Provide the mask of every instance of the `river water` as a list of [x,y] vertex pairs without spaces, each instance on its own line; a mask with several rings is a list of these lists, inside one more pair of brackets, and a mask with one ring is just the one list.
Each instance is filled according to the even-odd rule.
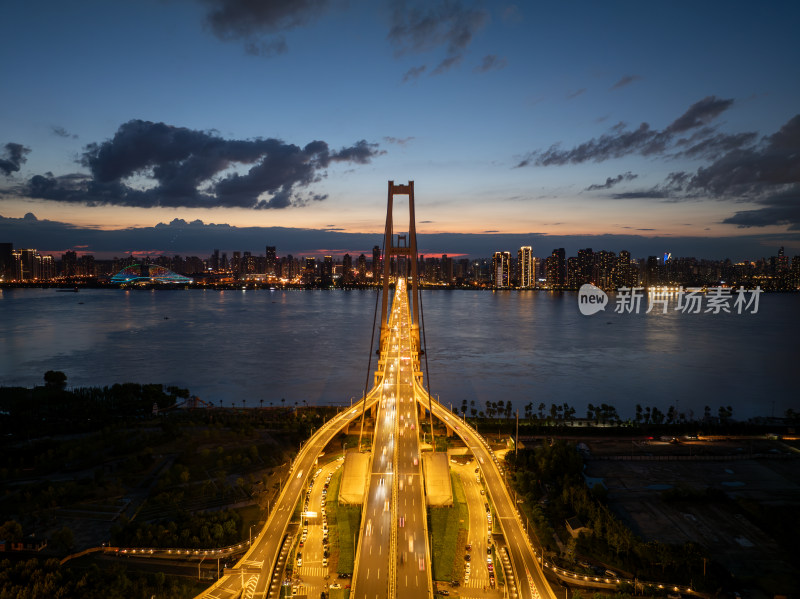
[[[732,406],[734,419],[783,414],[788,407],[800,411],[798,368],[800,333],[800,294],[761,294],[758,312],[689,314],[675,310],[674,297],[666,315],[659,308],[650,313],[616,313],[612,307],[588,317],[580,314],[575,293],[439,290],[422,292],[430,390],[446,404],[459,405],[465,399],[484,411],[486,401],[511,400],[522,415],[526,403],[569,404],[583,417],[587,403],[614,405],[623,417],[633,417],[636,403],[666,411],[670,405],[697,418],[708,404],[715,416],[719,406]],[[41,384],[45,370],[65,371],[69,387],[100,386],[123,382],[156,383],[180,386],[217,405],[277,405],[346,403],[363,393],[368,367],[376,292],[367,290],[177,291],[82,290],[78,293],[61,293],[51,289],[7,289],[0,291],[0,386]]]

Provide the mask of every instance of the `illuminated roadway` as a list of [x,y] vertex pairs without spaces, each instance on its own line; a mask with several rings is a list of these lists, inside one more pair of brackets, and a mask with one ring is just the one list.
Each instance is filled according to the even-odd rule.
[[[422,385],[418,356],[413,352],[410,338],[412,325],[405,281],[399,279],[389,320],[390,334],[381,351],[377,383],[366,397],[366,409],[377,407],[377,413],[367,493],[362,514],[362,532],[357,550],[352,595],[356,599],[381,599],[405,594],[410,597],[432,597],[430,549],[427,542],[427,517],[422,480],[418,433],[417,402],[428,408],[429,397]],[[362,405],[361,400],[323,425],[301,448],[278,500],[264,527],[245,556],[216,583],[198,597],[229,599],[244,591],[243,597],[264,597],[280,589],[270,588],[272,573],[297,501],[303,495],[309,475],[316,471],[316,459],[337,433],[361,415]],[[538,563],[492,452],[481,436],[441,404],[433,400],[433,415],[453,429],[473,453],[480,467],[509,551],[520,597],[556,599]],[[484,509],[482,504],[471,508]]]
[[[197,597],[227,599],[237,596],[251,582],[250,592],[245,592],[244,597],[266,597],[274,566],[295,507],[305,488],[309,475],[316,471],[316,461],[319,455],[333,438],[349,423],[359,417],[361,410],[361,400],[323,425],[302,447],[292,466],[289,476],[271,513],[263,529],[253,541],[251,548],[235,565],[233,571],[229,570],[211,587]],[[374,388],[366,398],[368,408],[378,402],[376,390]]]
[[429,550],[427,543],[427,515],[422,480],[418,433],[419,428],[414,391],[414,368],[410,335],[411,325],[405,281],[401,279],[397,282],[393,305],[388,322],[390,332],[381,349],[381,364],[383,383],[380,387],[381,400],[376,422],[369,482],[362,515],[362,531],[356,558],[351,597],[357,599],[380,599],[411,592],[413,597],[431,597],[432,590]]
[[[523,598],[543,597],[549,599],[556,599],[545,578],[523,526],[515,505],[508,491],[493,453],[480,435],[440,403],[433,400],[433,415],[453,428],[455,433],[462,439],[475,457],[485,481],[487,490],[492,500],[514,569],[519,596]],[[424,388],[417,382],[418,397],[427,397]]]

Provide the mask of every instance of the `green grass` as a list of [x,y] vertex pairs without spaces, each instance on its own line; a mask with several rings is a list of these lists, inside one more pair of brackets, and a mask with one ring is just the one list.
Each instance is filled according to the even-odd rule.
[[355,550],[354,541],[354,532],[358,532],[361,522],[361,508],[357,506],[343,506],[339,504],[338,499],[340,483],[343,469],[338,469],[331,478],[328,490],[327,513],[330,526],[331,553],[338,553],[337,573],[353,573],[354,569]]
[[452,581],[453,568],[458,548],[459,530],[468,530],[469,520],[469,514],[462,482],[458,475],[451,473],[451,479],[454,502],[452,507],[429,508],[430,522],[430,533],[432,537],[432,543],[433,579],[439,581]]

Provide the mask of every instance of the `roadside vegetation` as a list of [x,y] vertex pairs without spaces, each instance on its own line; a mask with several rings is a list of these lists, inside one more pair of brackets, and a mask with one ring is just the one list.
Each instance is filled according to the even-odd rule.
[[[451,472],[451,486],[453,494],[453,505],[446,507],[434,507],[428,508],[429,522],[429,532],[431,540],[432,564],[432,576],[435,581],[449,581],[453,579],[454,569],[461,559],[463,563],[463,557],[460,551],[463,545],[460,541],[461,533],[468,530],[469,520],[469,513],[466,498],[460,476]],[[456,572],[459,578],[462,572]]]
[[85,567],[73,566],[60,566],[57,559],[44,560],[35,558],[13,563],[7,559],[0,562],[0,599],[70,599],[76,597],[83,599],[149,599],[154,596],[178,599],[191,599],[204,589],[208,584],[166,576],[162,573],[144,573],[131,571],[122,564],[104,564],[103,569],[93,564]]
[[[712,591],[730,586],[731,580],[730,574],[698,545],[691,543],[677,545],[655,542],[645,542],[632,533],[611,511],[606,504],[605,489],[599,484],[589,489],[582,475],[583,462],[573,443],[555,439],[552,444],[545,442],[533,449],[521,449],[516,456],[510,451],[506,456],[506,462],[512,472],[512,485],[525,499],[521,507],[550,559],[572,571],[592,573],[591,569],[581,567],[580,562],[587,558],[624,575],[644,580],[665,581],[694,586],[697,590]],[[553,539],[554,529],[562,530],[564,521],[576,514],[590,530],[590,534],[581,533],[577,539],[565,538],[566,554],[561,554]]]

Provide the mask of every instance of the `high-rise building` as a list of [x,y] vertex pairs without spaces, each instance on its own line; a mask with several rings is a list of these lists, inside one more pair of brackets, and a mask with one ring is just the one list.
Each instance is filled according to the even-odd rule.
[[446,284],[451,284],[453,281],[453,259],[449,257],[445,254],[443,254],[441,260],[441,265],[442,281]]
[[265,268],[266,274],[273,277],[276,273],[276,246],[266,246],[265,259],[266,257]]
[[309,284],[313,284],[316,280],[317,269],[316,258],[314,257],[306,257],[304,262],[303,277],[304,283]]
[[353,279],[352,270],[352,258],[349,253],[343,256],[342,265],[342,281],[346,284],[351,284]]
[[584,284],[593,282],[594,253],[590,247],[585,249],[579,249],[577,258],[579,273],[577,282],[577,286],[579,287]]
[[233,251],[230,263],[230,268],[235,278],[239,278],[238,277],[242,269],[241,260],[241,251]]
[[635,286],[636,282],[633,277],[634,269],[631,260],[630,252],[622,249],[619,254],[612,276],[613,283],[613,287],[619,288],[625,286],[630,287]]
[[328,286],[332,285],[333,281],[333,261],[332,256],[324,256],[323,260],[321,276],[323,286]]
[[552,289],[562,289],[566,283],[566,269],[565,252],[564,248],[553,249],[550,257],[547,258],[546,269],[546,282],[548,287]]
[[578,289],[582,283],[581,282],[581,269],[578,257],[572,256],[567,259],[566,274],[566,287],[569,289]]
[[518,251],[518,286],[522,288],[532,288],[535,284],[533,259],[531,246],[522,246]]
[[13,247],[13,243],[4,242],[0,244],[0,279],[8,280],[12,278],[12,273],[14,268]]
[[593,269],[591,280],[596,286],[605,289],[613,288],[613,281],[612,277],[616,263],[616,253],[602,250],[594,254]]
[[358,278],[358,282],[363,284],[366,280],[367,262],[365,254],[361,253],[358,258],[357,262]]
[[[61,258],[61,274],[65,277],[74,277],[77,273],[77,263],[78,261],[76,251],[66,251]],[[114,272],[118,272],[118,269]]]
[[508,288],[510,285],[510,267],[511,257],[510,252],[501,252],[499,251],[494,253],[492,265],[492,281],[494,289]]
[[376,245],[373,249],[372,266],[373,282],[377,282],[381,280],[381,252],[380,247]]

